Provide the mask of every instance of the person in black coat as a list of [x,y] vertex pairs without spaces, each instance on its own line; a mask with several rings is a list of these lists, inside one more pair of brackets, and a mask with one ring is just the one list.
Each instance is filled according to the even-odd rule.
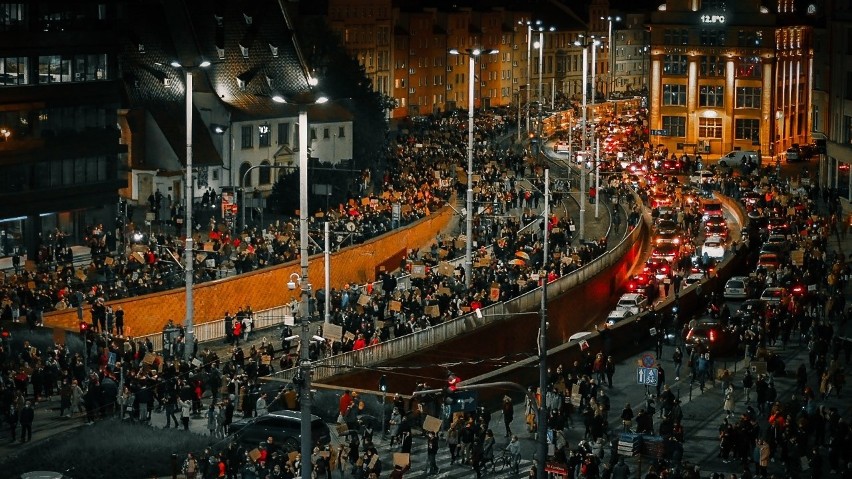
[[32,426],[34,419],[34,411],[31,402],[27,401],[20,413],[21,433],[21,443],[31,441],[32,435]]
[[20,414],[18,410],[13,403],[7,413],[6,418],[10,428],[10,432],[11,442],[15,442],[17,426],[19,422],[20,418]]

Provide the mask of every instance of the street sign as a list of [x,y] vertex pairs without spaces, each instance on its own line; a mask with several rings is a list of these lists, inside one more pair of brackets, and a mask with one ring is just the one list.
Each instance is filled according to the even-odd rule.
[[669,134],[669,130],[667,129],[659,129],[655,130],[650,130],[650,134],[656,136],[668,136]]
[[638,367],[637,370],[637,384],[649,386],[656,386],[658,381],[657,369],[653,368]]
[[645,352],[641,357],[641,366],[645,368],[652,368],[656,366],[656,360],[654,355],[649,352]]
[[476,410],[478,393],[475,391],[456,391],[453,397],[453,401],[450,405],[450,412],[472,412]]

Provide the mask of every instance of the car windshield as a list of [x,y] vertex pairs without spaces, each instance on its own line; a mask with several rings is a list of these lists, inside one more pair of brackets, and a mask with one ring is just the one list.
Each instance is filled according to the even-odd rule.
[[741,289],[744,287],[744,283],[741,281],[737,281],[733,280],[728,282],[728,287],[731,288],[736,288]]

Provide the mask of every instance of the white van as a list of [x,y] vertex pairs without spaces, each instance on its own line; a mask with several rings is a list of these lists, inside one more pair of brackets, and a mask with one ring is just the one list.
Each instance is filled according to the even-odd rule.
[[748,157],[750,163],[754,165],[759,166],[761,162],[761,157],[759,152],[755,151],[747,151],[739,150],[737,151],[732,151],[719,159],[718,165],[722,167],[737,167],[742,165]]

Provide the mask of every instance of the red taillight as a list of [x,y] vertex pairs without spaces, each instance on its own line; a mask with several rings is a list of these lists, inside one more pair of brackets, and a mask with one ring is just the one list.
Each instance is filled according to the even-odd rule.
[[801,286],[797,286],[793,288],[793,292],[796,293],[800,293],[804,290],[803,289]]
[[715,342],[716,338],[716,334],[715,330],[710,330],[709,333],[709,338],[710,342]]

